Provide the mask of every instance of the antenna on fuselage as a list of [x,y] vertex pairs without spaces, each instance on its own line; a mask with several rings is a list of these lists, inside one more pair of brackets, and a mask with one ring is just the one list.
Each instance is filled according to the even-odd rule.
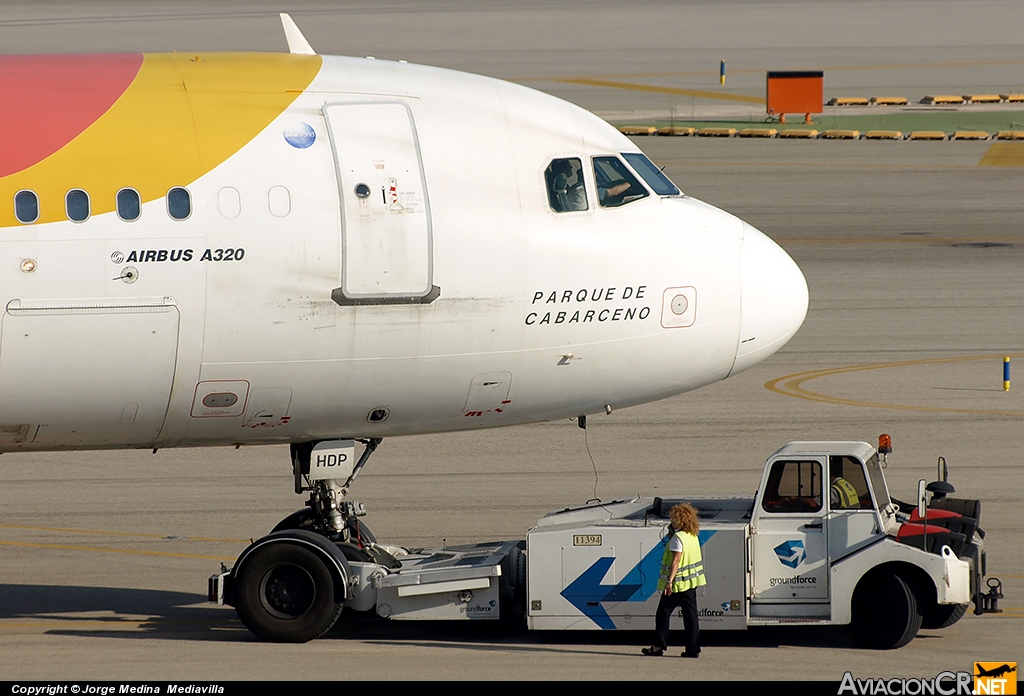
[[280,12],[280,16],[288,45],[290,53],[295,54],[316,55],[315,51],[311,46],[289,14]]

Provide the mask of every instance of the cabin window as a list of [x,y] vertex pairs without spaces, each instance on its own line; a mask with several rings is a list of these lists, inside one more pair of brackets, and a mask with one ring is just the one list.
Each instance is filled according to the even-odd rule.
[[218,205],[221,215],[226,218],[231,219],[237,217],[240,213],[240,195],[236,188],[230,187],[223,187],[218,194]]
[[822,509],[822,464],[814,460],[806,461],[775,461],[769,473],[763,497],[762,506],[766,511],[776,513],[797,513],[816,512]]
[[67,218],[72,221],[78,222],[82,222],[88,219],[90,215],[90,202],[88,194],[84,190],[78,189],[71,189],[66,195],[65,201]]
[[593,158],[595,177],[597,183],[600,205],[605,208],[621,206],[648,196],[648,192],[618,157],[610,156]]
[[584,211],[588,209],[588,205],[583,175],[582,161],[578,158],[564,158],[553,160],[545,171],[545,178],[550,208],[556,212],[563,212]]
[[[830,505],[832,509],[844,508],[869,509],[873,508],[870,493],[862,464],[857,459],[847,456],[838,456],[834,455],[829,457],[830,479]],[[845,501],[835,484],[836,476],[848,482],[856,491],[858,500],[851,505],[845,505]]]
[[191,198],[187,189],[180,187],[176,187],[169,190],[167,194],[167,207],[169,216],[175,220],[185,220],[191,215]]
[[678,196],[682,193],[675,185],[647,156],[641,153],[623,153],[624,158],[656,194],[660,196]]
[[286,217],[290,212],[290,192],[285,186],[274,186],[269,189],[268,198],[269,209],[272,214],[277,217]]
[[118,217],[124,221],[134,221],[140,218],[141,212],[141,200],[140,195],[136,190],[129,188],[123,188],[116,193],[116,208]]
[[27,190],[22,190],[17,193],[14,198],[16,219],[20,222],[26,224],[35,222],[39,217],[39,203],[37,193]]

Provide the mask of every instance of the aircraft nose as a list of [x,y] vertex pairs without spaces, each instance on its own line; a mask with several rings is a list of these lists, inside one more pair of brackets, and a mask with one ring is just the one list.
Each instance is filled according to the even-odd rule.
[[741,291],[741,313],[740,330],[735,361],[730,374],[735,374],[760,362],[776,352],[793,336],[803,323],[808,305],[808,291],[806,281],[800,269],[788,254],[772,240],[755,228],[744,223],[744,235],[740,255]]

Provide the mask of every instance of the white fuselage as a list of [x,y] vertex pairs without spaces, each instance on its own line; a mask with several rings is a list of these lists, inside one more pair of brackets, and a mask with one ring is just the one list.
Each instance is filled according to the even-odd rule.
[[[725,378],[772,355],[801,326],[807,307],[806,283],[793,261],[763,234],[728,214],[689,197],[651,195],[614,209],[601,206],[590,158],[639,151],[636,145],[598,118],[571,104],[514,84],[446,70],[383,61],[325,57],[320,72],[283,112],[236,153],[189,183],[193,211],[184,221],[170,219],[165,198],[144,202],[138,221],[126,223],[115,214],[7,228],[0,245],[0,302],[7,306],[0,333],[0,451],[29,449],[198,446],[384,436],[500,426],[574,416],[666,398]],[[557,157],[583,161],[588,210],[556,213],[548,203],[544,169]],[[411,124],[390,143],[386,133],[405,112]],[[369,164],[364,171],[345,158],[355,150]],[[404,146],[414,158],[397,164]],[[369,196],[355,195],[357,184],[366,184]]]

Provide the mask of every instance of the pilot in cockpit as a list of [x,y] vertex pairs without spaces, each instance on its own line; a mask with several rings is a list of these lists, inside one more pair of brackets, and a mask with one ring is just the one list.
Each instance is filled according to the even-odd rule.
[[553,160],[545,172],[545,179],[547,184],[550,207],[557,212],[586,211],[588,207],[580,160],[575,158]]

